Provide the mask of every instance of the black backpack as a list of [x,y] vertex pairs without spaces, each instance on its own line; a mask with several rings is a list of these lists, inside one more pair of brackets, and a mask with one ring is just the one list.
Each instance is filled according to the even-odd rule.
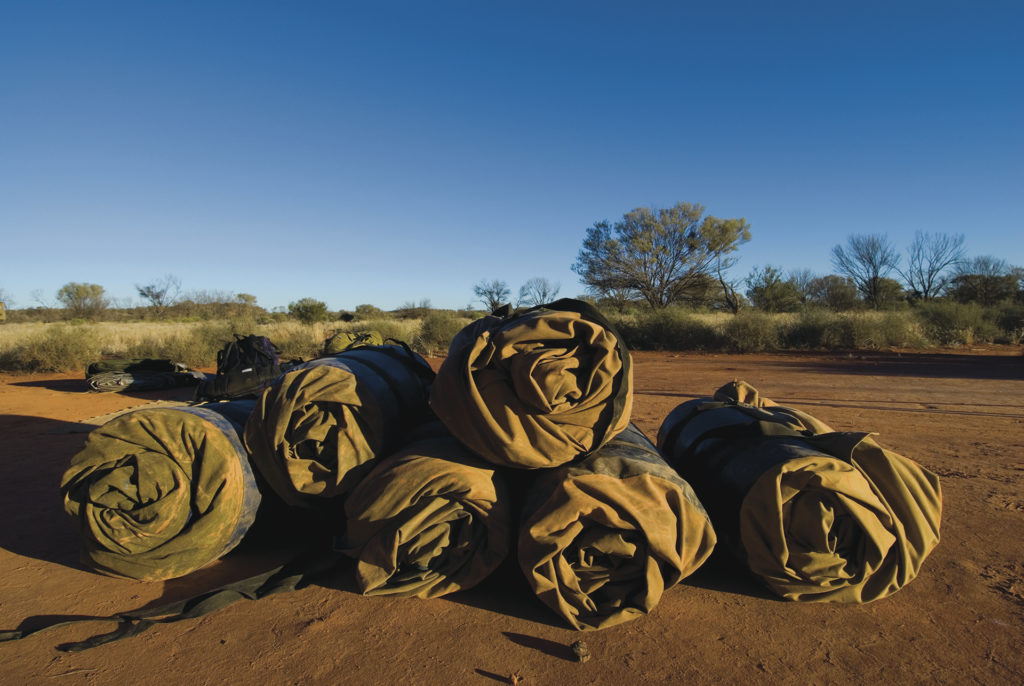
[[217,353],[217,367],[215,376],[206,378],[197,388],[195,399],[205,401],[224,400],[255,396],[284,373],[280,359],[280,350],[266,337],[252,334],[245,336],[234,334],[235,340],[228,343]]

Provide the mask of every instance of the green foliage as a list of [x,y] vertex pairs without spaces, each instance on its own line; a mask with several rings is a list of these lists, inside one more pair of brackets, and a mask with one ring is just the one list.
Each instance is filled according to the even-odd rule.
[[910,348],[919,348],[927,346],[929,342],[917,320],[907,312],[865,312],[849,316],[850,338],[850,347],[859,349]]
[[989,312],[976,303],[961,303],[946,301],[934,301],[920,304],[914,311],[922,324],[926,335],[934,342],[945,345],[969,345],[986,342],[994,342],[1000,335],[999,327],[991,316],[995,311]]
[[808,303],[824,307],[834,312],[852,311],[858,307],[858,292],[852,279],[832,274],[824,276],[811,279],[807,287],[807,297]]
[[[613,296],[626,299],[642,299],[655,309],[663,308],[672,303],[687,301],[688,294],[703,281],[710,279],[723,256],[736,250],[739,245],[750,239],[749,224],[743,219],[720,219],[704,214],[705,208],[701,205],[681,202],[670,208],[636,208],[611,225],[608,221],[597,222],[587,230],[583,245],[572,268],[592,291],[602,296]],[[700,288],[703,295],[707,288]]]
[[718,350],[722,344],[722,337],[714,328],[679,308],[671,307],[665,309],[649,311],[643,314],[623,315],[611,314],[611,319],[617,330],[622,334],[629,348],[648,350]]
[[743,310],[731,318],[724,328],[724,344],[730,350],[741,353],[760,352],[775,350],[780,347],[782,332],[777,318],[765,313],[749,310]]
[[782,280],[782,270],[767,264],[763,269],[755,268],[747,278],[748,289],[746,293],[753,306],[765,312],[795,312],[801,308],[801,294],[795,283],[790,280]]
[[56,296],[58,301],[63,304],[70,318],[95,319],[109,306],[109,302],[105,296],[104,288],[98,284],[70,282],[60,288]]
[[27,338],[0,354],[0,368],[5,370],[29,372],[60,372],[75,369],[84,370],[88,364],[101,358],[102,347],[100,338],[93,327],[57,324],[47,326],[42,332]]
[[379,308],[370,304],[361,304],[355,307],[354,314],[355,316],[353,321],[357,321],[381,317],[385,313]]
[[452,338],[472,321],[449,311],[433,311],[425,317],[412,343],[412,347],[423,355],[432,356],[443,355],[447,353]]
[[324,302],[308,297],[288,304],[288,311],[291,316],[306,324],[309,324],[320,321],[327,321],[331,319],[327,306]]

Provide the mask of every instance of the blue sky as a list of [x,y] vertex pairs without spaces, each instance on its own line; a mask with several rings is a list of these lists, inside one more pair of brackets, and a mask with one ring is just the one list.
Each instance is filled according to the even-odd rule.
[[746,217],[754,239],[739,250],[738,276],[765,264],[829,274],[831,248],[854,233],[886,233],[902,251],[918,231],[964,233],[969,255],[993,255],[1024,267],[1024,3],[1016,2],[470,2],[65,2],[0,0],[0,289],[19,308],[53,300],[60,286],[71,281],[98,283],[121,302],[138,301],[135,287],[172,273],[184,289],[252,294],[268,309],[310,296],[343,310],[366,302],[388,309],[428,299],[434,307],[463,307],[473,302],[472,285],[484,279],[503,279],[514,289],[535,275],[560,283],[562,296],[585,291],[571,270],[588,226],[638,207],[700,202],[716,217]]

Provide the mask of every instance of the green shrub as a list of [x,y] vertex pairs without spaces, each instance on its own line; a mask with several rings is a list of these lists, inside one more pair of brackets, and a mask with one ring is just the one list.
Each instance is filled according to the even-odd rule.
[[725,346],[730,350],[742,353],[771,351],[779,348],[781,343],[781,331],[778,318],[764,313],[752,310],[743,310],[726,323],[723,333]]
[[62,372],[76,370],[84,371],[88,364],[101,358],[101,340],[94,328],[89,326],[80,326],[56,324],[48,326],[40,333],[29,337],[0,354],[0,367],[7,370],[31,372]]
[[849,316],[852,338],[850,347],[864,349],[880,349],[892,347],[911,348],[927,347],[929,341],[925,332],[910,312],[867,312],[854,314]]
[[443,355],[447,353],[451,339],[471,321],[448,311],[433,311],[425,317],[414,339],[412,346],[419,353],[429,356]]
[[995,312],[995,322],[1001,333],[997,342],[1013,344],[1020,344],[1024,339],[1024,304],[1018,303],[1003,305]]
[[1000,337],[1000,326],[986,316],[986,309],[976,303],[968,303],[964,304],[951,301],[937,301],[920,304],[915,311],[918,319],[921,323],[927,336],[937,343],[945,345],[968,345],[985,342],[992,342]]
[[291,303],[287,306],[289,314],[304,323],[309,324],[321,321],[327,321],[331,319],[326,303],[307,297]]
[[663,310],[639,312],[623,315],[612,314],[610,319],[625,340],[628,348],[642,350],[712,350],[720,348],[722,344],[722,338],[715,328],[682,310],[674,308],[667,308]]

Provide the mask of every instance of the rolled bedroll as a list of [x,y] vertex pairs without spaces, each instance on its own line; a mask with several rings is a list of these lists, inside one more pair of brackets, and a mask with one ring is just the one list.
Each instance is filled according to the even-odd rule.
[[485,459],[499,465],[524,468],[557,467],[601,446],[629,425],[632,399],[632,376],[629,352],[619,334],[596,309],[581,301],[564,299],[521,312],[491,314],[468,325],[454,337],[431,392],[431,407],[457,438]]
[[799,410],[777,405],[740,380],[721,387],[712,398],[695,399],[678,406],[662,423],[657,442],[667,459],[694,488],[709,512],[719,536],[746,565],[778,595],[791,600],[863,603],[891,595],[916,577],[925,558],[939,542],[941,492],[937,476],[908,458],[881,447],[867,432],[835,432],[826,424]]
[[500,475],[493,466],[474,455],[447,431],[438,421],[420,427],[406,445],[397,452],[381,460],[346,498],[346,552],[357,560],[356,575],[362,594],[430,598],[473,587],[485,578],[508,556],[511,544],[512,518],[510,499]]
[[429,385],[434,373],[425,360],[401,345],[385,345],[359,348],[300,364],[263,392],[245,428],[245,441],[255,468],[274,491],[289,505],[319,509],[336,507],[335,498],[347,494],[370,469],[375,458],[387,455],[400,447],[410,431],[423,420],[428,411]]
[[240,434],[255,401],[238,401],[198,406],[139,409],[119,416],[92,431],[61,480],[65,511],[76,521],[82,541],[83,563],[108,575],[144,580],[162,580],[183,576],[220,558],[238,544],[255,519],[261,498]]
[[519,564],[536,596],[575,628],[583,630],[604,628],[644,616],[656,606],[665,591],[694,571],[709,557],[717,539],[706,512],[691,487],[669,466],[650,441],[632,424],[599,450],[577,462],[537,473],[527,492],[518,544]]

